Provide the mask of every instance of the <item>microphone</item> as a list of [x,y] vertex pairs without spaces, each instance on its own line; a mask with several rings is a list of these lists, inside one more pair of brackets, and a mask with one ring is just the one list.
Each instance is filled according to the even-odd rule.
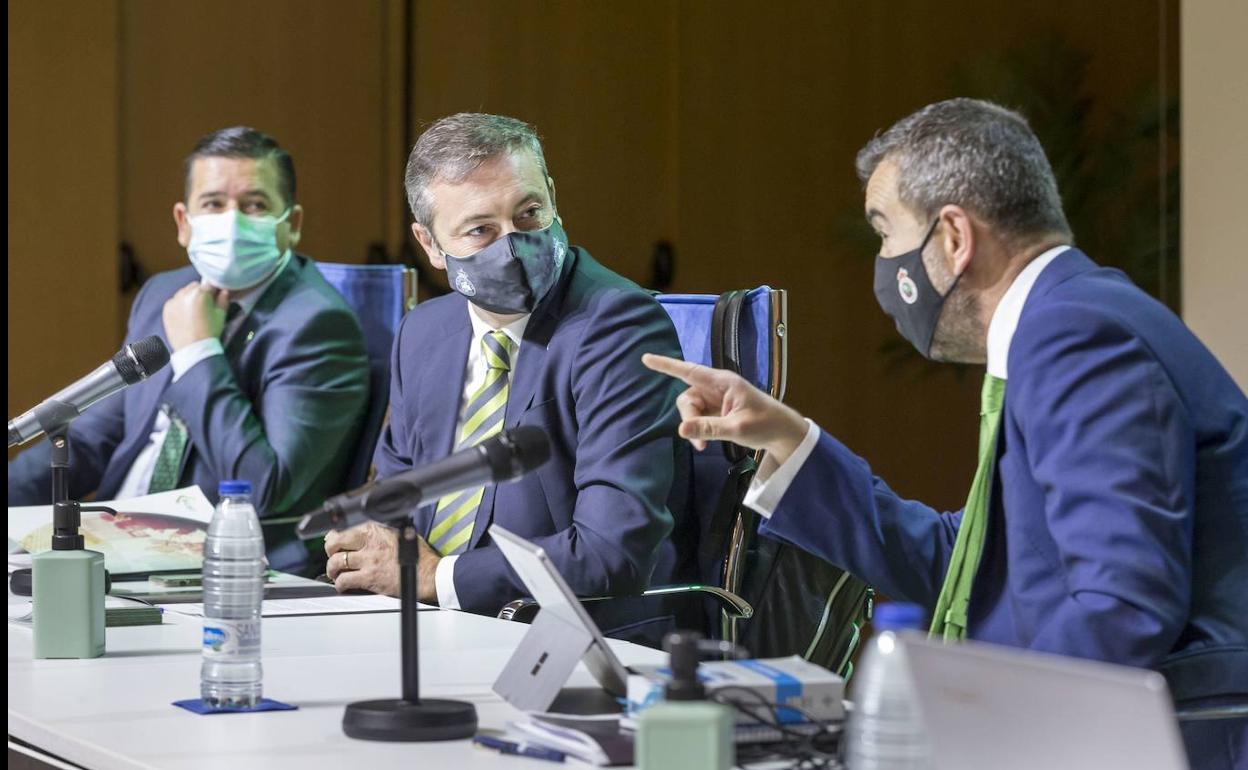
[[328,499],[319,511],[306,514],[296,527],[296,534],[305,541],[333,530],[343,530],[372,520],[384,523],[403,518],[420,505],[460,491],[516,479],[543,465],[550,457],[549,438],[543,429],[533,426],[519,426],[445,458]]
[[160,336],[153,335],[123,347],[111,360],[8,423],[8,444],[10,448],[27,442],[45,433],[51,433],[64,427],[88,407],[126,387],[146,378],[166,365],[170,359],[170,353]]

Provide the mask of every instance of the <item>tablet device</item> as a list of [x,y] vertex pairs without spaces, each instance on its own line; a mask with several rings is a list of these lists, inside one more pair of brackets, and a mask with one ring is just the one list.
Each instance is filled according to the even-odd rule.
[[627,669],[609,647],[601,632],[542,548],[495,524],[490,527],[490,536],[540,607],[537,617],[494,686],[495,691],[515,707],[527,710],[547,711],[578,661],[583,660],[594,678],[606,692],[619,697],[626,696]]
[[1153,770],[1187,770],[1188,765],[1167,685],[1162,674],[1148,670],[972,642],[952,644],[903,633],[897,637],[905,654],[936,770],[1051,770],[1055,768],[1133,768]]

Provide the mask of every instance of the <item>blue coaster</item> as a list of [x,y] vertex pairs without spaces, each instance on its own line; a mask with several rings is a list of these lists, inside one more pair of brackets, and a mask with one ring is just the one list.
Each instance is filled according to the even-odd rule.
[[211,707],[202,700],[198,698],[174,702],[172,705],[183,708],[194,713],[204,715],[223,713],[244,713],[268,711],[297,710],[297,706],[276,701],[268,698],[263,698],[255,707],[245,708]]

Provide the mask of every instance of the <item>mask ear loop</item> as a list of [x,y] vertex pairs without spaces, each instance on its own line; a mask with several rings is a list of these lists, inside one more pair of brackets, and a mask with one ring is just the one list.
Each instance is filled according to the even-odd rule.
[[[923,260],[923,252],[933,235],[936,228],[940,221],[938,216],[933,222],[929,229],[918,250],[920,262]],[[954,276],[954,279],[947,291],[941,295],[942,301],[947,299],[952,293],[958,282],[964,272]],[[930,274],[924,263],[924,270]]]
[[920,256],[933,235],[936,228],[940,221],[938,216],[932,223],[919,247]]

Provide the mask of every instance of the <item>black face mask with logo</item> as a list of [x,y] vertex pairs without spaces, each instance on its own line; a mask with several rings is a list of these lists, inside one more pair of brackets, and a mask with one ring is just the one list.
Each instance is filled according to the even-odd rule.
[[878,254],[875,263],[874,291],[878,302],[885,313],[894,319],[898,331],[925,357],[931,358],[931,344],[944,303],[953,290],[960,275],[956,278],[946,294],[942,295],[934,288],[922,258],[922,253],[940,220],[936,220],[932,224],[919,247],[896,257],[886,258]]
[[512,232],[468,257],[456,257],[442,252],[450,285],[471,302],[488,311],[503,314],[529,314],[557,282],[568,250],[568,239],[556,217],[548,227],[540,230]]

